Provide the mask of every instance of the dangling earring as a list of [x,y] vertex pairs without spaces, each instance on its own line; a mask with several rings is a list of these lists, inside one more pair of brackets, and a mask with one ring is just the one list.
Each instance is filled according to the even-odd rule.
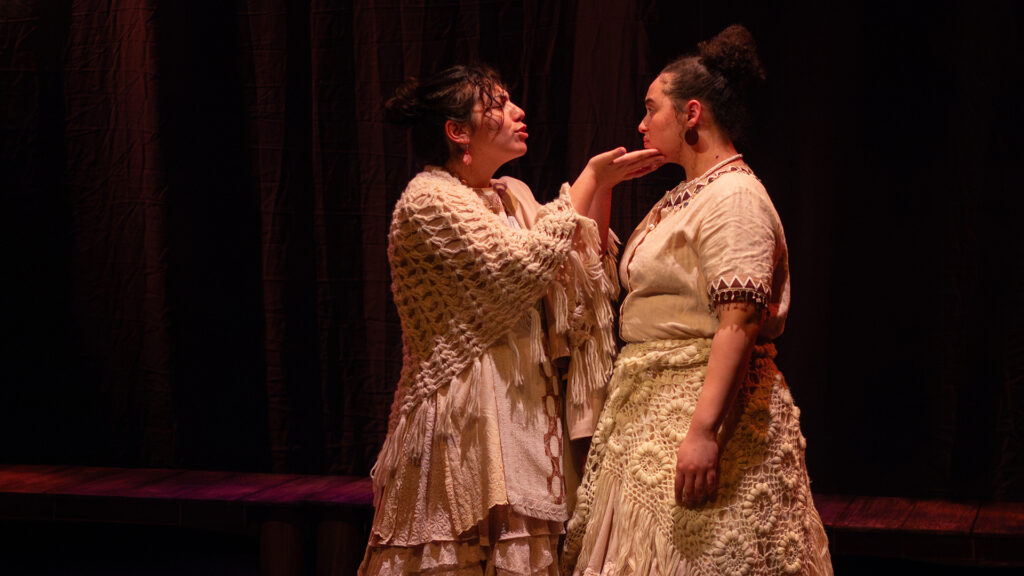
[[469,149],[469,145],[467,143],[462,159],[463,164],[467,166],[471,164],[472,160]]
[[696,145],[699,139],[698,133],[695,128],[691,128],[686,130],[684,137],[685,142],[689,145],[692,146]]

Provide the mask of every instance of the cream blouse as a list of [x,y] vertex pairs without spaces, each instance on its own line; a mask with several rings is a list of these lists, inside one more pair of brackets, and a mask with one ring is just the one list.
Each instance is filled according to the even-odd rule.
[[752,301],[767,308],[768,314],[759,336],[760,341],[772,340],[783,332],[790,299],[787,247],[780,219],[764,187],[746,166],[734,166],[712,174],[705,182],[683,183],[667,193],[652,209],[633,233],[625,247],[620,264],[620,278],[627,293],[621,305],[620,336],[627,342],[670,339],[711,338],[719,326],[712,308],[716,303],[731,301]]

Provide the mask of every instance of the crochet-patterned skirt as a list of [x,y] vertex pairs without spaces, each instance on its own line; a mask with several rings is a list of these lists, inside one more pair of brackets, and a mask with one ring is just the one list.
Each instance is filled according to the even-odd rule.
[[792,574],[833,574],[826,535],[812,500],[804,459],[806,443],[799,426],[799,411],[774,360],[774,345],[757,346],[746,378],[720,432],[719,486],[714,499],[693,510],[675,505],[674,482],[677,449],[686,434],[703,384],[710,348],[710,339],[654,341],[627,345],[620,354],[588,460],[577,506],[569,524],[562,569],[568,574],[625,576],[630,574],[754,576]]

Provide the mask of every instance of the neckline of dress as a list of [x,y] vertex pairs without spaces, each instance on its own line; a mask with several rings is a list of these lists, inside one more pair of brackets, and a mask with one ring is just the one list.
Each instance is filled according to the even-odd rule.
[[687,200],[702,187],[715,179],[720,171],[723,173],[729,171],[743,170],[745,168],[740,166],[725,168],[730,163],[743,158],[742,154],[738,153],[717,163],[699,176],[693,179],[682,182],[674,188],[668,191],[662,199],[663,207],[668,206],[674,206],[682,202]]

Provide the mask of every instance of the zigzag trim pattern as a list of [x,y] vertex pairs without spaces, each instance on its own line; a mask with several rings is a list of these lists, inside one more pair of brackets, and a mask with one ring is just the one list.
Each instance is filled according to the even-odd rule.
[[709,298],[709,308],[713,312],[718,305],[723,303],[740,302],[753,303],[759,310],[767,307],[771,294],[771,287],[750,277],[743,280],[735,275],[731,281],[721,278],[708,284],[707,291]]

